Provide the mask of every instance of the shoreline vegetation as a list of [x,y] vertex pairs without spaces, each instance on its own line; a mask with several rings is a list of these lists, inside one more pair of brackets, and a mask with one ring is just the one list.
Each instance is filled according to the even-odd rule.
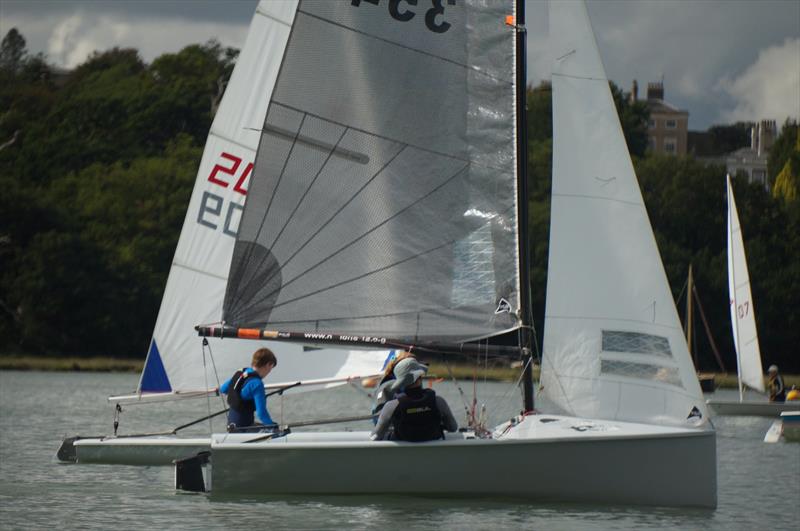
[[[101,357],[85,358],[73,357],[0,356],[0,371],[43,371],[66,372],[141,372],[145,360],[134,359]],[[453,377],[459,380],[515,381],[519,378],[519,368],[505,366],[483,367],[461,362],[447,364],[439,362],[430,362],[428,378],[448,380]],[[714,375],[715,388],[728,388],[735,389],[737,385],[737,375],[733,373],[702,373],[703,377]],[[800,375],[782,374],[787,388],[794,386],[800,387]],[[538,382],[539,376],[538,365],[533,372],[534,380]]]

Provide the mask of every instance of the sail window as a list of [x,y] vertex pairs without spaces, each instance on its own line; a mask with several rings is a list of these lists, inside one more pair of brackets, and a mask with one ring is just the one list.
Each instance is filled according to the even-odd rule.
[[451,297],[453,305],[457,306],[486,303],[495,299],[494,246],[490,224],[487,223],[454,244],[455,267],[454,277]]
[[653,355],[667,357],[672,357],[672,353],[670,348],[668,339],[666,337],[636,332],[602,330],[602,350],[608,352],[615,352],[641,354]]
[[682,382],[677,368],[673,367],[666,367],[649,364],[617,360],[601,359],[601,373],[640,379],[664,383],[680,387],[682,387]]

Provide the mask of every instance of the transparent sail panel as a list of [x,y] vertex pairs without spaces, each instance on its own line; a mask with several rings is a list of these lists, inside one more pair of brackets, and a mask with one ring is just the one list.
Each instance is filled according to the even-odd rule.
[[601,361],[601,374],[607,374],[649,381],[666,383],[680,387],[682,386],[680,375],[675,367],[664,367],[650,364],[627,361],[603,359]]
[[618,331],[610,331],[604,330],[602,333],[602,347],[604,351],[622,352],[648,354],[671,357],[672,355],[669,345],[669,341],[666,337],[636,332]]
[[494,249],[490,225],[486,224],[455,244],[454,252],[455,256],[455,267],[451,300],[454,305],[463,306],[493,300],[496,292],[496,284],[494,270]]
[[[424,4],[320,1],[300,1],[273,95],[268,108],[234,254],[224,306],[225,321],[233,326],[266,327],[291,331],[372,334],[414,341],[456,341],[494,335],[517,327],[518,275],[513,45],[515,31],[505,24],[505,16],[513,12],[511,1],[486,2],[463,0],[437,8]],[[496,312],[500,300],[508,301],[510,311]]]

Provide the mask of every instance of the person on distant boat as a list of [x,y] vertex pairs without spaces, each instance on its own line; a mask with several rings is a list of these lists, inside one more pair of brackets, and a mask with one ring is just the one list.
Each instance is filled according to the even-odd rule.
[[219,391],[227,396],[227,402],[230,407],[228,411],[228,427],[229,431],[239,428],[254,426],[254,413],[258,414],[258,418],[265,426],[275,426],[275,423],[270,416],[266,406],[266,396],[262,380],[266,377],[277,364],[277,360],[273,352],[265,347],[254,352],[252,358],[251,367],[239,370],[228,380],[220,386]]
[[[406,359],[412,359],[416,361],[414,355],[404,350],[386,363],[383,376],[379,383],[374,395],[375,397],[371,413],[377,416],[388,401],[394,398],[396,393],[402,390],[407,381],[398,383],[394,373],[395,367],[402,361]],[[418,363],[414,369],[427,371],[427,367]],[[377,423],[377,418],[373,418],[373,422]]]
[[775,365],[771,365],[768,370],[769,380],[769,400],[772,402],[784,402],[786,397],[786,392],[783,380],[778,371],[778,367]]
[[446,401],[431,389],[423,389],[422,384],[422,377],[428,369],[413,358],[407,358],[398,362],[394,370],[395,382],[390,388],[394,390],[404,389],[404,391],[384,404],[376,425],[370,435],[371,440],[382,440],[386,439],[415,442],[429,441],[444,438],[444,430],[454,432],[458,430],[458,425]]

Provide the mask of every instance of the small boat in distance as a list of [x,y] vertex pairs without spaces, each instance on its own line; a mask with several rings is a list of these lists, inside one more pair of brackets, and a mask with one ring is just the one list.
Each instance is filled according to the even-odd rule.
[[[755,313],[745,252],[742,233],[734,197],[731,176],[726,176],[728,204],[727,222],[728,262],[728,280],[730,300],[730,311],[734,344],[737,360],[737,369],[739,401],[712,398],[706,402],[717,415],[778,417],[783,411],[796,409],[796,405],[779,402],[768,402],[765,394],[764,377],[755,318]],[[746,387],[762,394],[758,399],[745,399]]]
[[[764,442],[771,443],[776,443],[782,440],[788,442],[800,442],[800,408],[794,410],[781,412],[779,419],[774,421],[764,438]],[[800,406],[799,402],[794,400],[794,407]]]

